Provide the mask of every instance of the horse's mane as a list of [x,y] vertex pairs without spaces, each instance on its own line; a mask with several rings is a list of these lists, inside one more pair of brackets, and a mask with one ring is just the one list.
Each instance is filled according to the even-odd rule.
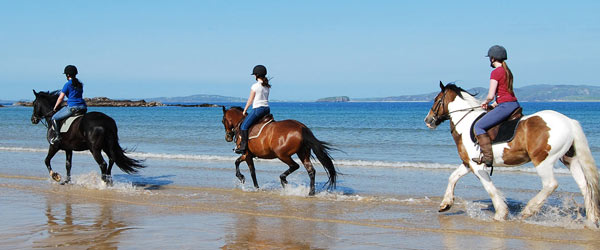
[[62,90],[56,90],[54,91],[43,91],[37,92],[38,96],[49,98],[56,97],[58,97],[61,91]]
[[240,111],[244,111],[242,110],[244,109],[239,106],[233,106],[229,109],[234,109]]
[[454,92],[460,97],[463,99],[464,99],[462,92],[464,92],[468,94],[473,97],[474,97],[478,94],[473,94],[467,91],[453,83],[448,83],[445,87],[445,88],[450,90]]

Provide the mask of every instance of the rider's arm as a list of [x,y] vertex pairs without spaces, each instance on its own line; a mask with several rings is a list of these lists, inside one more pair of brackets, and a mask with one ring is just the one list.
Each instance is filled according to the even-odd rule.
[[494,79],[490,79],[490,85],[488,94],[485,100],[481,105],[482,108],[487,109],[487,107],[488,103],[495,99],[496,90],[498,85],[498,81]]
[[53,109],[55,111],[57,111],[58,108],[62,103],[65,96],[65,93],[63,92],[61,92]]
[[255,92],[256,91],[252,90],[250,91],[250,95],[244,109],[243,114],[246,115],[247,113],[247,111],[250,105],[252,104],[255,97]]

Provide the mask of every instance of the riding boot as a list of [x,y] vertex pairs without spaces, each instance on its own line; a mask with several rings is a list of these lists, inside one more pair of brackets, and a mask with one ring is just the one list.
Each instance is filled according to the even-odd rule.
[[60,130],[59,125],[57,120],[52,120],[52,123],[51,128],[53,131],[53,137],[50,141],[50,144],[53,145],[54,145],[60,142]]
[[239,147],[235,150],[235,153],[239,154],[243,154],[247,150],[248,134],[248,130],[240,130],[241,140]]
[[485,134],[478,135],[476,136],[479,144],[482,155],[480,158],[473,158],[472,160],[478,164],[486,163],[485,164],[486,166],[491,167],[492,167],[493,163],[493,153],[492,149],[491,140],[487,133],[483,133]]

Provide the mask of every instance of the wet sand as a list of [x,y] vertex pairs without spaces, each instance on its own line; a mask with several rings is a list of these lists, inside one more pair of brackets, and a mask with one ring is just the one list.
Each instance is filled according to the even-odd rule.
[[[333,194],[326,194],[315,197],[288,196],[272,191],[245,191],[239,188],[220,188],[177,185],[161,185],[139,182],[130,187],[92,188],[80,184],[58,185],[43,177],[19,175],[0,174],[0,210],[3,216],[0,226],[0,249],[52,248],[85,249],[137,248],[186,249],[435,249],[481,248],[502,249],[600,249],[600,232],[587,229],[570,229],[535,225],[515,220],[501,222],[471,218],[465,208],[458,204],[448,213],[438,213],[436,209],[441,197],[414,199],[407,197],[388,199],[384,197],[356,198],[352,196],[337,197]],[[490,203],[482,200],[483,210],[491,209]]]

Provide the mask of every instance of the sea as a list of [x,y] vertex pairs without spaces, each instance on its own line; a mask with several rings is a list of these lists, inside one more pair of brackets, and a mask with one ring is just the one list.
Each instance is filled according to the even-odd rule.
[[[48,146],[45,127],[41,124],[34,125],[30,122],[32,107],[8,106],[0,108],[0,182],[0,191],[11,194],[0,205],[3,214],[17,209],[9,200],[15,200],[25,204],[70,191],[87,196],[91,193],[136,195],[142,203],[168,193],[170,198],[151,203],[169,206],[185,203],[189,210],[179,219],[183,222],[198,215],[190,202],[208,195],[211,201],[227,207],[225,199],[276,199],[280,202],[297,202],[309,204],[320,202],[343,203],[350,214],[356,213],[356,221],[400,225],[400,229],[410,228],[411,223],[425,223],[428,228],[442,222],[416,219],[424,214],[435,217],[442,216],[437,211],[450,173],[461,163],[447,121],[434,130],[427,128],[423,120],[432,106],[432,102],[355,102],[333,103],[299,102],[274,102],[269,105],[276,120],[294,119],[304,123],[319,140],[330,143],[335,149],[330,152],[336,167],[340,173],[336,190],[327,190],[324,186],[327,178],[322,167],[315,162],[317,173],[317,196],[312,198],[307,197],[309,180],[303,166],[287,178],[291,184],[284,188],[280,185],[278,176],[288,168],[285,164],[277,160],[256,160],[255,164],[260,189],[253,188],[245,162],[241,164],[242,173],[246,175],[246,183],[240,183],[235,176],[234,160],[239,156],[233,152],[234,144],[226,142],[221,108],[164,106],[160,107],[90,107],[88,111],[100,111],[110,116],[117,122],[120,145],[127,149],[129,157],[145,160],[146,168],[133,175],[127,175],[115,166],[113,170],[114,186],[107,186],[100,181],[100,170],[88,151],[74,154],[72,173],[74,183],[63,186],[50,181],[44,162]],[[541,182],[532,164],[511,168],[494,168],[493,182],[505,196],[511,210],[509,218],[518,228],[524,225],[552,230],[585,230],[583,204],[580,191],[567,168],[557,162],[555,173],[559,186],[538,215],[528,219],[519,219],[519,212],[541,188]],[[476,177],[471,173],[459,181],[456,188],[456,205],[444,218],[460,218],[473,221],[467,225],[484,227],[493,221],[493,208],[489,197]],[[600,102],[525,102],[521,104],[525,115],[548,109],[558,111],[580,122],[586,135],[594,158],[600,160]],[[37,247],[51,235],[45,223],[32,228],[45,233],[27,238],[26,243],[20,244],[0,238],[0,246]],[[60,152],[52,160],[52,168],[65,176],[65,154]],[[333,246],[314,239],[310,247],[341,248],[363,246],[337,241]],[[203,239],[216,247],[222,247],[228,243],[224,234],[215,233],[216,239]],[[7,232],[23,226],[18,219],[0,227],[0,232]],[[393,213],[388,207],[407,206],[420,212]],[[377,207],[385,207],[385,220],[376,215]],[[31,199],[18,200],[18,193],[27,193]],[[228,107],[244,105],[242,103],[216,103]],[[121,239],[115,246],[134,247]],[[417,241],[409,247],[430,248]],[[209,207],[211,213],[220,214],[220,208]],[[443,240],[432,246],[447,247]],[[392,241],[380,246],[395,248]],[[58,204],[62,214],[67,205]],[[350,235],[359,234],[360,230],[350,230]],[[222,193],[233,194],[225,198],[219,198]],[[30,219],[22,219],[29,224],[36,224]],[[193,245],[182,244],[183,248],[193,248]],[[364,241],[378,241],[365,236]],[[522,245],[509,243],[510,248]],[[218,224],[220,218],[210,218]],[[245,239],[236,238],[235,244]],[[550,240],[553,236],[549,234],[545,239]],[[56,201],[46,201],[46,206]],[[132,223],[133,227],[145,225]]]

